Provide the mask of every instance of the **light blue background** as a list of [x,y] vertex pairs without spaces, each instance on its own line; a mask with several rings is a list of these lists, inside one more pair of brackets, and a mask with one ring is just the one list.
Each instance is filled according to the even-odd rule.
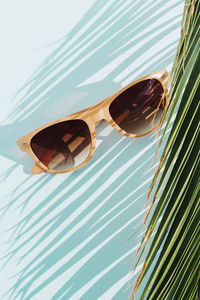
[[0,232],[1,248],[0,299],[54,299],[91,300],[128,299],[137,273],[132,275],[130,271],[134,252],[139,242],[142,230],[140,225],[143,219],[145,210],[144,206],[146,194],[158,161],[151,163],[158,143],[155,133],[139,139],[129,139],[122,136],[105,123],[101,123],[97,129],[97,148],[94,156],[87,166],[73,173],[57,175],[45,174],[33,176],[29,173],[34,162],[28,156],[18,150],[15,143],[18,138],[45,123],[99,102],[133,80],[154,71],[164,68],[171,69],[178,41],[184,0],[161,1],[105,0],[42,1],[0,1],[0,31],[1,35],[0,78],[1,85],[0,94],[0,122],[0,159],[1,223]]

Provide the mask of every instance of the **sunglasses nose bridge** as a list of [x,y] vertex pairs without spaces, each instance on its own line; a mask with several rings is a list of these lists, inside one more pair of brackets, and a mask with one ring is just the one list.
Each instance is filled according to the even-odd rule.
[[102,120],[105,119],[105,114],[103,109],[101,107],[101,109],[94,111],[92,115],[90,117],[94,124],[98,123]]

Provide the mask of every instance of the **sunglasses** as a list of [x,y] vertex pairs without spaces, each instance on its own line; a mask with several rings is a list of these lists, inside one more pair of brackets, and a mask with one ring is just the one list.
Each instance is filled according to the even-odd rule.
[[53,122],[51,122],[35,130],[18,140],[17,143],[20,149],[30,155],[36,162],[32,169],[32,174],[38,174],[46,171],[52,173],[61,173],[73,171],[85,165],[93,156],[95,149],[95,126],[102,120],[106,120],[115,129],[124,136],[131,137],[141,137],[151,132],[159,127],[164,109],[168,100],[168,93],[166,88],[168,76],[167,71],[162,70],[141,78],[131,83],[113,95],[95,105]]

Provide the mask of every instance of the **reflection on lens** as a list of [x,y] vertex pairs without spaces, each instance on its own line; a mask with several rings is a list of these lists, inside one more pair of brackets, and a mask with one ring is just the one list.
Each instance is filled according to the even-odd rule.
[[91,137],[89,129],[86,123],[82,120],[69,120],[52,125],[42,130],[35,135],[31,140],[31,147],[33,151],[40,161],[46,166],[50,169],[57,170],[66,170],[77,166],[86,160],[91,150]]
[[123,92],[110,104],[109,111],[111,116],[117,125],[126,132],[132,134],[141,134],[148,131],[156,126],[160,122],[162,114],[164,107],[164,100],[162,99],[163,93],[163,88],[161,84],[158,80],[154,79],[147,79],[136,84],[132,86]]

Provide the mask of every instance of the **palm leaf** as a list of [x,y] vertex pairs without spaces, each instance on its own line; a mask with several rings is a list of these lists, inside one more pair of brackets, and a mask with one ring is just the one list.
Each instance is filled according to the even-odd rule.
[[[164,188],[149,223],[146,231],[136,254],[138,257],[135,267],[136,268],[145,252],[148,243],[152,234],[155,230],[156,226],[158,227],[146,256],[144,264],[135,284],[132,295],[133,300],[141,283],[147,274],[153,263],[154,265],[142,294],[141,299],[146,295],[148,299],[193,299],[197,297],[198,289],[200,262],[200,37],[199,33],[200,29],[200,0],[190,2],[186,0],[184,10],[180,38],[175,61],[172,70],[169,83],[170,87],[170,100],[163,117],[162,122],[167,118],[165,129],[158,148],[159,149],[174,113],[177,111],[175,120],[163,152],[161,158],[160,162],[153,179],[148,193],[147,200],[149,199],[155,185],[159,179],[158,185],[149,209],[145,218],[146,223],[154,204],[163,186]],[[158,259],[157,256],[158,250],[162,247]],[[161,217],[159,226],[158,222]]]

